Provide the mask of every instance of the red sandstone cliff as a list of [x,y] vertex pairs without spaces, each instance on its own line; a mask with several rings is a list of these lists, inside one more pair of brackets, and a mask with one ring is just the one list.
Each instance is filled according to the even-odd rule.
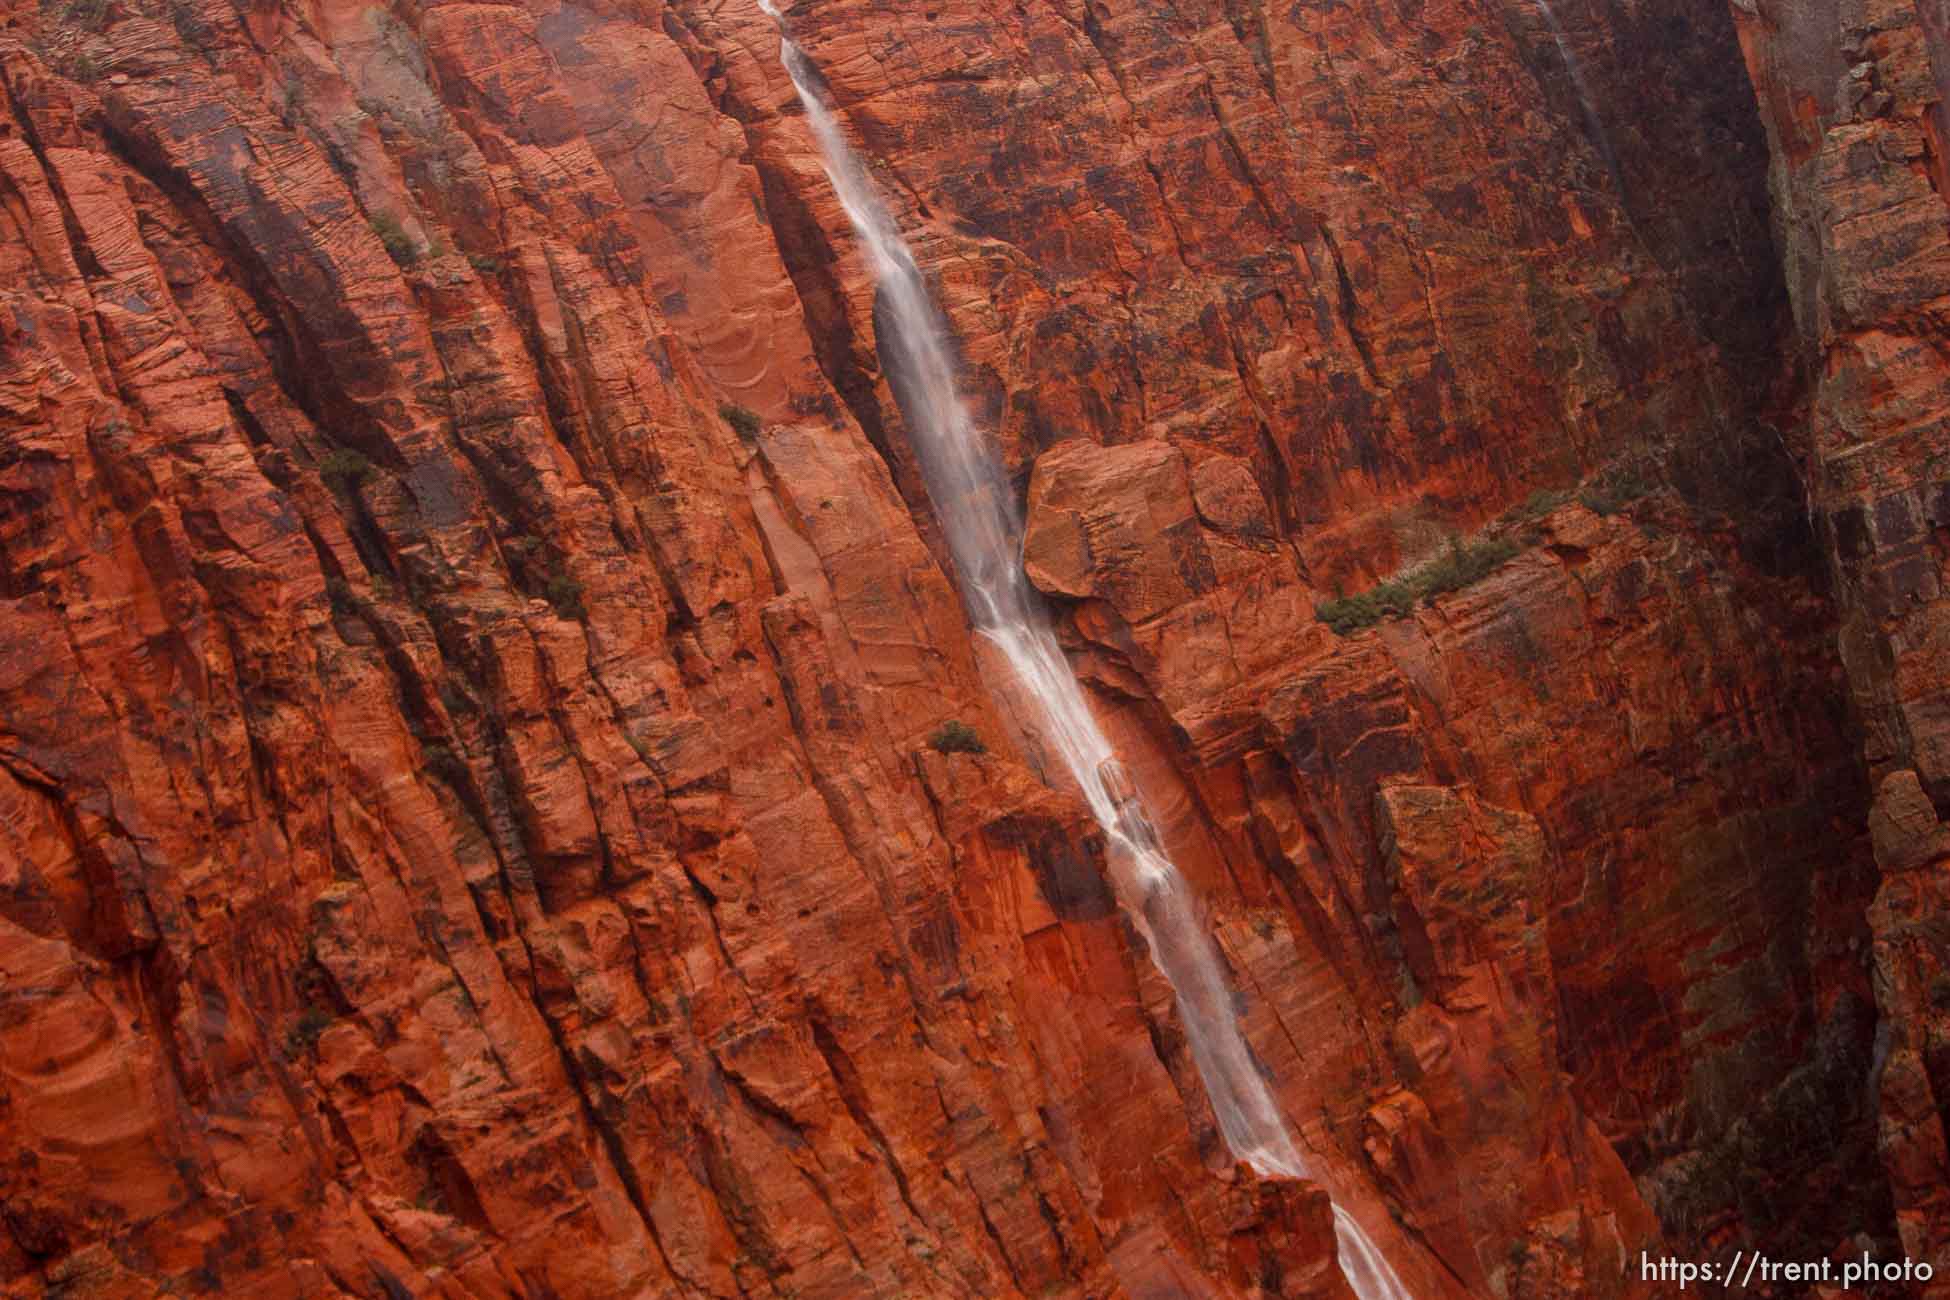
[[[12,8],[0,33],[0,306],[0,1285],[6,1295],[1343,1296],[1321,1189],[1256,1180],[1228,1159],[1162,981],[1110,898],[1090,820],[984,677],[884,371],[873,291],[755,3],[230,5],[218,0],[82,0]],[[1250,1040],[1315,1166],[1423,1297],[1648,1294],[1624,1264],[1642,1250],[1945,1251],[1945,749],[1941,113],[1942,15],[1927,4],[1559,3],[1563,47],[1533,0],[894,6],[832,0],[792,12],[963,344],[965,388],[1018,474],[1031,564],[1107,725],[1165,811],[1171,848],[1208,903]],[[1406,618],[1337,636],[1315,608],[1486,524],[1518,557]],[[986,754],[938,754],[926,739],[951,718],[974,727]]]
[[[1950,836],[1950,619],[1950,325],[1950,221],[1945,204],[1950,118],[1950,10],[1928,0],[1899,0],[1862,6],[1734,0],[1744,49],[1771,139],[1770,184],[1808,394],[1808,418],[1796,428],[1796,451],[1842,611],[1838,643],[1864,737],[1861,755],[1875,794],[1871,819],[1880,884],[1868,917],[1874,935],[1873,972],[1882,1030],[1875,1081],[1879,1144],[1905,1248],[1950,1278],[1950,1154],[1946,1154],[1944,1109],[1950,1090]],[[1950,1295],[1949,1279],[1932,1293]]]

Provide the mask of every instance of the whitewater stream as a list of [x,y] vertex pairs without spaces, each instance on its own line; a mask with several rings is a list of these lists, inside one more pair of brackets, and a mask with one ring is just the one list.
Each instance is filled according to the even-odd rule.
[[[1107,837],[1119,894],[1147,940],[1153,958],[1170,983],[1204,1085],[1230,1150],[1263,1174],[1306,1178],[1306,1168],[1239,1029],[1223,967],[1183,878],[1169,859],[1141,795],[1094,718],[1021,562],[1022,525],[998,455],[970,417],[958,391],[948,329],[902,236],[822,93],[813,63],[789,36],[782,16],[769,0],[760,5],[780,26],[781,56],[818,142],[825,171],[868,255],[891,328],[879,340],[882,359],[902,408],[929,492],[960,575],[963,596],[976,630],[996,644],[1042,716],[1043,734],[1059,753]],[[1409,1300],[1394,1271],[1351,1217],[1334,1208],[1339,1262],[1360,1300]]]
[[1578,100],[1588,134],[1598,150],[1622,201],[1626,194],[1624,177],[1609,135],[1597,111],[1595,99],[1577,56],[1550,0],[1534,0],[1545,21]]

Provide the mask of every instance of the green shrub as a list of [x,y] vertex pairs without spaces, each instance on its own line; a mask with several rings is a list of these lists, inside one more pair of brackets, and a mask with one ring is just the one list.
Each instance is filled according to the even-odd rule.
[[1387,618],[1406,617],[1418,602],[1431,604],[1437,596],[1469,586],[1498,569],[1522,551],[1521,543],[1509,538],[1465,540],[1452,536],[1445,552],[1437,558],[1383,582],[1368,591],[1351,596],[1341,596],[1321,604],[1316,610],[1318,618],[1343,637]]
[[973,754],[986,754],[986,746],[972,727],[959,720],[951,720],[942,724],[930,737],[928,743],[933,749],[942,754],[960,753]]
[[393,214],[381,212],[372,215],[370,225],[389,255],[400,267],[409,267],[417,263],[423,254],[419,245],[407,231],[399,218]]
[[1630,463],[1608,468],[1578,494],[1580,502],[1596,514],[1607,517],[1616,514],[1628,504],[1648,494],[1654,485],[1639,466]]
[[470,253],[467,257],[469,264],[479,273],[486,275],[498,274],[501,270],[503,265],[500,259],[491,255]]
[[762,426],[760,418],[756,413],[742,406],[734,404],[722,404],[719,409],[720,415],[732,428],[741,440],[749,443],[755,440]]
[[1573,493],[1568,489],[1539,489],[1534,491],[1522,502],[1508,510],[1499,518],[1499,522],[1509,525],[1533,523],[1547,515],[1571,499]]
[[348,493],[353,492],[370,477],[373,467],[369,459],[358,451],[348,448],[335,448],[320,460],[320,473],[327,485],[336,491]]
[[544,591],[544,596],[560,617],[581,621],[586,617],[586,608],[582,598],[585,590],[583,584],[564,573],[558,572],[548,578]]
[[1468,542],[1453,536],[1445,553],[1416,571],[1424,602],[1432,601],[1435,596],[1467,587],[1499,568],[1522,550],[1518,541],[1507,538],[1481,539]]
[[81,84],[91,84],[99,80],[103,73],[103,68],[99,61],[88,51],[79,51],[70,57],[62,69],[68,78]]

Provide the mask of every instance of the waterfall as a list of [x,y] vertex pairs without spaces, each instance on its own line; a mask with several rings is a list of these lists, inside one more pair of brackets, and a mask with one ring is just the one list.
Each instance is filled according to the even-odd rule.
[[1556,47],[1579,101],[1587,132],[1599,152],[1623,203],[1627,197],[1623,175],[1609,136],[1595,107],[1595,100],[1578,59],[1557,16],[1550,0],[1536,0],[1536,4],[1550,31]]
[[[1022,524],[999,458],[971,419],[958,391],[948,329],[899,230],[821,91],[813,63],[791,39],[772,0],[759,4],[780,25],[781,55],[817,141],[827,175],[868,256],[891,330],[882,330],[881,355],[901,404],[927,488],[960,576],[963,597],[975,629],[995,644],[1041,713],[1047,738],[1066,764],[1108,840],[1116,887],[1173,991],[1201,1079],[1230,1150],[1263,1174],[1305,1177],[1305,1166],[1239,1029],[1219,954],[1201,922],[1188,887],[1168,857],[1145,801],[1088,708],[1037,593],[1030,587],[1021,563]],[[1334,1218],[1340,1265],[1361,1300],[1408,1300],[1401,1282],[1352,1217],[1336,1206]]]

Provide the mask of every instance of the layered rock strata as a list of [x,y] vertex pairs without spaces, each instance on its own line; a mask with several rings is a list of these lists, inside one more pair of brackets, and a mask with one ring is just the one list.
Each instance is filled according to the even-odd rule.
[[[1342,1296],[1323,1187],[1256,1179],[1228,1161],[1164,985],[1106,888],[1100,845],[967,629],[880,357],[885,324],[756,5],[76,3],[6,12],[0,298],[0,1286],[7,1295]],[[1930,212],[1929,15],[1876,28],[1892,109],[1846,121],[1779,23],[1735,4],[1763,112],[1745,94],[1731,18],[1660,0],[1617,14],[1564,0],[1562,46],[1530,3],[878,7],[849,0],[793,13],[964,346],[964,383],[1018,474],[1033,577],[1211,912],[1248,1035],[1324,1184],[1368,1224],[1419,1295],[1642,1294],[1620,1261],[1641,1249],[1942,1242],[1934,984],[1942,861],[1929,632],[1943,544],[1928,515]],[[1494,519],[1541,487],[1574,493],[1498,525],[1519,557],[1403,620],[1339,638],[1314,610]],[[1797,430],[1789,353],[1809,366],[1814,533],[1766,421]],[[1574,499],[1623,462],[1652,466],[1637,500]],[[927,740],[954,719],[987,751],[941,754]],[[1844,198],[1892,226],[1837,220]]]
[[1946,370],[1945,306],[1950,303],[1950,210],[1945,203],[1950,21],[1941,5],[1909,2],[1793,5],[1734,0],[1740,35],[1771,141],[1770,187],[1809,397],[1807,419],[1794,427],[1794,444],[1843,614],[1838,645],[1865,736],[1862,759],[1874,788],[1873,830],[1881,882],[1872,910],[1875,987],[1884,1038],[1873,1084],[1880,1108],[1880,1142],[1906,1251],[1950,1278],[1950,1154],[1946,1154],[1944,1106],[1950,1082],[1950,940],[1943,921],[1950,888],[1950,691],[1950,370]]

